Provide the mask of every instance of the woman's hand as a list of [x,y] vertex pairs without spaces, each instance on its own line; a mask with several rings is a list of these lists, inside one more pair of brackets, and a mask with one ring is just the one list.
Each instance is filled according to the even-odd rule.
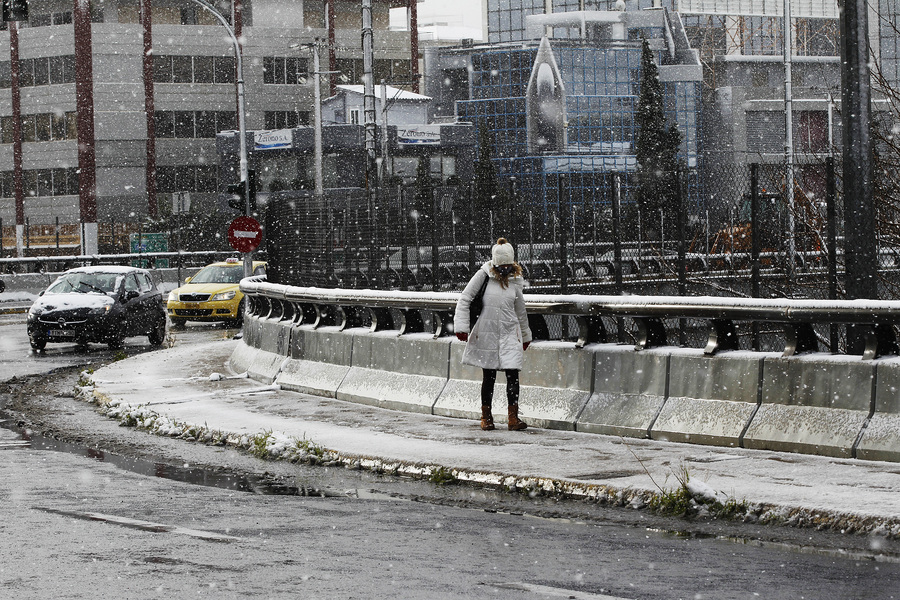
[[527,350],[531,342],[523,342],[523,351]]
[[460,341],[467,342],[468,338],[468,333],[466,332],[456,332],[456,336]]

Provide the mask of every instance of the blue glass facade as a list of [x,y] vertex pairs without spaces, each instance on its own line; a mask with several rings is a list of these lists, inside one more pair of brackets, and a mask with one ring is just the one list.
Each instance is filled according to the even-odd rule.
[[[472,100],[457,102],[458,120],[473,122],[477,129],[487,128],[492,138],[492,149],[500,174],[515,179],[521,199],[532,204],[555,204],[560,174],[566,177],[567,194],[574,204],[604,204],[609,202],[610,172],[620,172],[627,193],[629,177],[637,165],[634,153],[636,134],[635,111],[641,77],[641,48],[639,42],[613,47],[589,47],[571,41],[553,40],[553,50],[566,91],[567,147],[565,154],[533,155],[529,153],[526,134],[526,89],[536,55],[536,47],[486,50],[472,55]],[[701,81],[676,81],[663,84],[669,119],[678,126],[683,138],[681,157],[687,166],[697,167]],[[696,204],[701,196],[693,175],[688,187],[689,196]]]

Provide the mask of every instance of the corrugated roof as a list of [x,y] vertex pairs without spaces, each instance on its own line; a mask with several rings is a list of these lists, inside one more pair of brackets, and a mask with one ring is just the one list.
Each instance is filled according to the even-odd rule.
[[[424,101],[431,100],[431,97],[407,91],[389,85],[385,87],[388,99],[397,100]],[[337,85],[337,89],[361,95],[364,94],[364,85]],[[376,98],[381,98],[381,86],[376,84],[374,94]]]

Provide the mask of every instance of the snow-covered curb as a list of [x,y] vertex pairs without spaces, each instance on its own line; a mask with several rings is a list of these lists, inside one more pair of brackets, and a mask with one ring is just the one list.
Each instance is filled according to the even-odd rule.
[[207,426],[175,421],[145,406],[131,405],[109,397],[96,389],[85,371],[75,388],[76,396],[82,400],[97,405],[100,412],[124,426],[141,428],[153,434],[216,445],[224,445],[245,451],[259,458],[326,466],[340,466],[445,483],[454,482],[474,484],[511,492],[563,497],[638,509],[653,508],[664,512],[677,498],[692,516],[722,518],[767,525],[780,525],[900,538],[900,520],[879,518],[854,514],[773,504],[738,501],[697,481],[691,480],[674,489],[657,490],[580,482],[561,479],[504,474],[344,453],[322,447],[309,440],[290,437],[281,432],[263,431],[253,434],[241,434],[211,429]]

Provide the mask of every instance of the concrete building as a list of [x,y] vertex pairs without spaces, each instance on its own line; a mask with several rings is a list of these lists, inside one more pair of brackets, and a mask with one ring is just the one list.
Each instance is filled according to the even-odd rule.
[[[111,248],[112,234],[135,230],[144,218],[161,214],[176,192],[191,191],[194,211],[216,211],[219,182],[215,137],[221,131],[237,129],[236,59],[224,28],[214,16],[192,0],[93,0],[31,0],[29,21],[10,24],[0,35],[0,46],[10,52],[0,57],[0,208],[3,253],[20,253],[39,226],[60,224],[64,241],[86,251]],[[323,95],[334,94],[339,84],[359,84],[363,69],[360,2],[348,0],[209,0],[232,26],[242,45],[247,130],[291,128],[311,122],[313,85],[311,52],[301,46],[319,41],[323,55]],[[372,0],[372,25],[375,44],[374,71],[376,80],[411,82],[418,92],[416,30],[395,32],[389,28],[389,10],[406,9],[415,23],[416,0]]]

